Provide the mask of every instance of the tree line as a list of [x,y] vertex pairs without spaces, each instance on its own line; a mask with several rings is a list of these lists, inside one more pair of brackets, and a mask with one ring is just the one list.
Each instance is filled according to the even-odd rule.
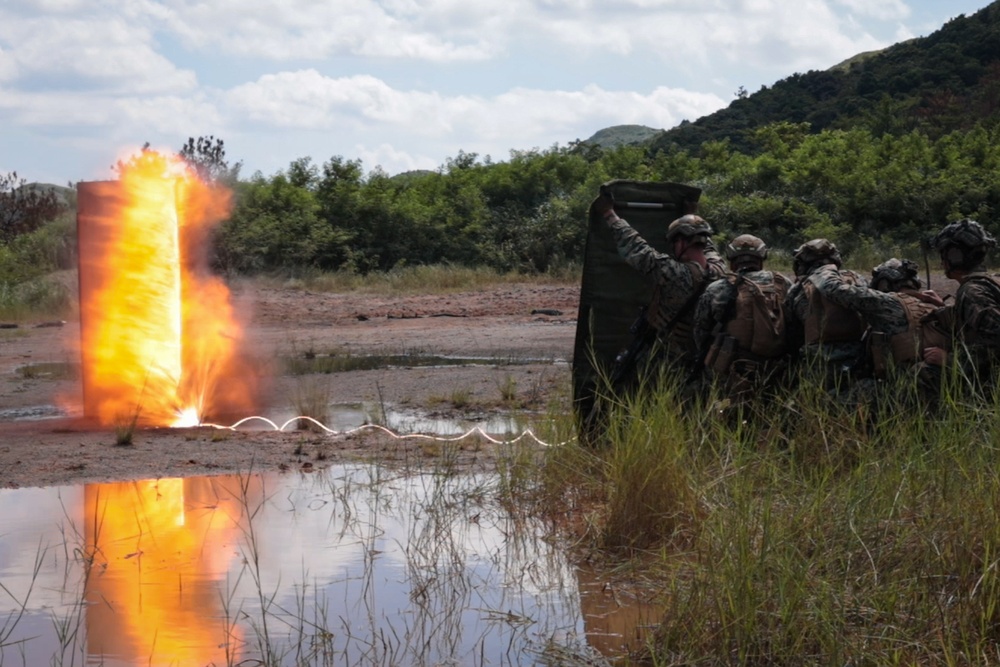
[[217,262],[222,269],[244,273],[308,267],[323,270],[382,271],[405,265],[445,262],[540,273],[582,260],[585,244],[587,210],[601,183],[613,179],[682,182],[702,188],[699,212],[712,223],[720,239],[748,231],[763,237],[772,247],[790,250],[811,237],[826,236],[848,253],[861,247],[895,247],[915,244],[950,220],[970,216],[996,232],[1000,224],[1000,124],[985,124],[933,138],[921,131],[895,134],[862,128],[811,133],[807,123],[778,122],[753,131],[753,153],[736,150],[726,140],[704,143],[696,153],[681,149],[653,152],[637,145],[604,150],[581,142],[542,150],[514,151],[504,163],[462,152],[437,171],[409,173],[391,177],[378,168],[366,174],[360,162],[336,156],[319,165],[303,157],[270,177],[259,174],[234,184],[237,205],[217,236]]
[[[220,138],[190,139],[178,153],[204,176],[224,183],[234,191],[234,209],[214,235],[214,257],[218,270],[238,274],[307,270],[386,271],[400,266],[443,263],[494,268],[501,271],[544,272],[581,262],[585,247],[587,210],[601,183],[614,179],[682,182],[702,189],[699,212],[712,223],[721,240],[746,231],[763,237],[772,248],[788,250],[818,235],[831,239],[847,254],[860,247],[891,248],[918,242],[950,220],[971,216],[993,232],[1000,232],[1000,124],[987,122],[934,137],[918,130],[900,134],[865,127],[812,133],[807,123],[777,122],[752,132],[753,151],[736,150],[727,140],[706,142],[696,152],[678,148],[654,151],[640,145],[605,149],[583,142],[513,153],[503,163],[462,151],[439,169],[390,176],[378,168],[366,173],[360,161],[334,156],[319,164],[303,156],[272,175],[241,176],[241,163],[230,165]],[[66,246],[73,243],[72,212],[64,213],[56,232],[39,221],[68,207],[44,197],[29,224],[24,213],[0,216],[0,281],[24,280],[67,262]],[[27,191],[11,178],[0,180],[0,211],[5,211]]]

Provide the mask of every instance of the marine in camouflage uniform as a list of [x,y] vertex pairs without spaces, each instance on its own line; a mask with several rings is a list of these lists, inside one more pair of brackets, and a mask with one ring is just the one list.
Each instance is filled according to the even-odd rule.
[[790,288],[786,302],[789,345],[795,352],[798,364],[804,372],[814,374],[826,389],[835,392],[845,389],[852,372],[861,362],[864,352],[863,335],[867,327],[858,313],[831,301],[825,295],[825,284],[833,274],[840,280],[854,285],[867,286],[866,278],[855,272],[842,268],[842,259],[836,246],[826,239],[814,239],[800,246],[793,255],[793,267],[798,281]]
[[979,393],[995,388],[1000,352],[1000,283],[995,276],[988,274],[984,267],[987,255],[997,241],[974,220],[964,219],[946,226],[931,242],[940,255],[946,276],[960,282],[954,302],[937,310],[932,316],[952,334],[952,351],[935,346],[925,350],[925,360],[930,364],[959,371],[969,387]]
[[740,406],[762,390],[777,386],[787,368],[785,330],[781,310],[791,284],[783,275],[763,269],[768,250],[764,240],[745,233],[733,239],[725,249],[732,273],[708,285],[699,300],[694,317],[694,337],[698,347],[698,357],[705,366],[706,380],[717,385],[730,405]]
[[705,286],[726,273],[725,265],[711,241],[712,228],[703,218],[692,214],[685,215],[670,223],[666,235],[668,251],[662,254],[652,246],[632,227],[615,213],[613,198],[603,193],[592,205],[612,233],[619,255],[653,286],[653,296],[646,315],[650,325],[655,329],[657,342],[650,355],[671,369],[684,372],[693,364],[696,350],[692,333],[692,323],[697,300]]
[[910,398],[909,389],[918,390],[924,402],[933,402],[936,397],[938,381],[935,373],[931,372],[923,361],[923,352],[926,347],[947,344],[947,334],[926,317],[945,304],[939,295],[930,290],[921,290],[917,264],[910,260],[893,258],[873,268],[871,286],[867,287],[847,281],[842,272],[831,265],[820,268],[810,277],[816,287],[830,302],[860,314],[868,327],[865,335],[867,376],[858,382],[857,395],[870,399],[878,398],[876,389],[887,380],[892,380],[890,387],[901,401]]

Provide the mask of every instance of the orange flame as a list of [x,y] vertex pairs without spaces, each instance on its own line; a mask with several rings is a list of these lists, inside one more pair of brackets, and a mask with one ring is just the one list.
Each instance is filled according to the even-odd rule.
[[111,183],[81,184],[80,189],[78,223],[80,265],[81,353],[85,415],[107,425],[134,418],[139,424],[161,426],[194,426],[210,416],[246,413],[253,409],[260,379],[244,361],[242,327],[236,317],[226,285],[208,270],[209,231],[230,212],[231,194],[226,188],[202,181],[179,159],[148,151],[120,166],[120,180]]

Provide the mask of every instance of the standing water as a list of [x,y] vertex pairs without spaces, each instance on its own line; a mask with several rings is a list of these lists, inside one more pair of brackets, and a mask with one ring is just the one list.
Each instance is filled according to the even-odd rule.
[[587,644],[589,622],[581,611],[582,580],[541,521],[507,512],[494,501],[496,477],[403,472],[361,463],[311,473],[217,476],[0,491],[0,665],[105,665],[109,667],[177,665],[459,665],[600,664],[594,645],[606,650],[606,638]]

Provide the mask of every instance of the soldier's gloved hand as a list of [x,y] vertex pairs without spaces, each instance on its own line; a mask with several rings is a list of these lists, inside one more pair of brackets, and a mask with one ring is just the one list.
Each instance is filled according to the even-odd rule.
[[591,203],[591,213],[603,218],[610,215],[614,215],[614,198],[609,190],[602,188],[598,197]]

